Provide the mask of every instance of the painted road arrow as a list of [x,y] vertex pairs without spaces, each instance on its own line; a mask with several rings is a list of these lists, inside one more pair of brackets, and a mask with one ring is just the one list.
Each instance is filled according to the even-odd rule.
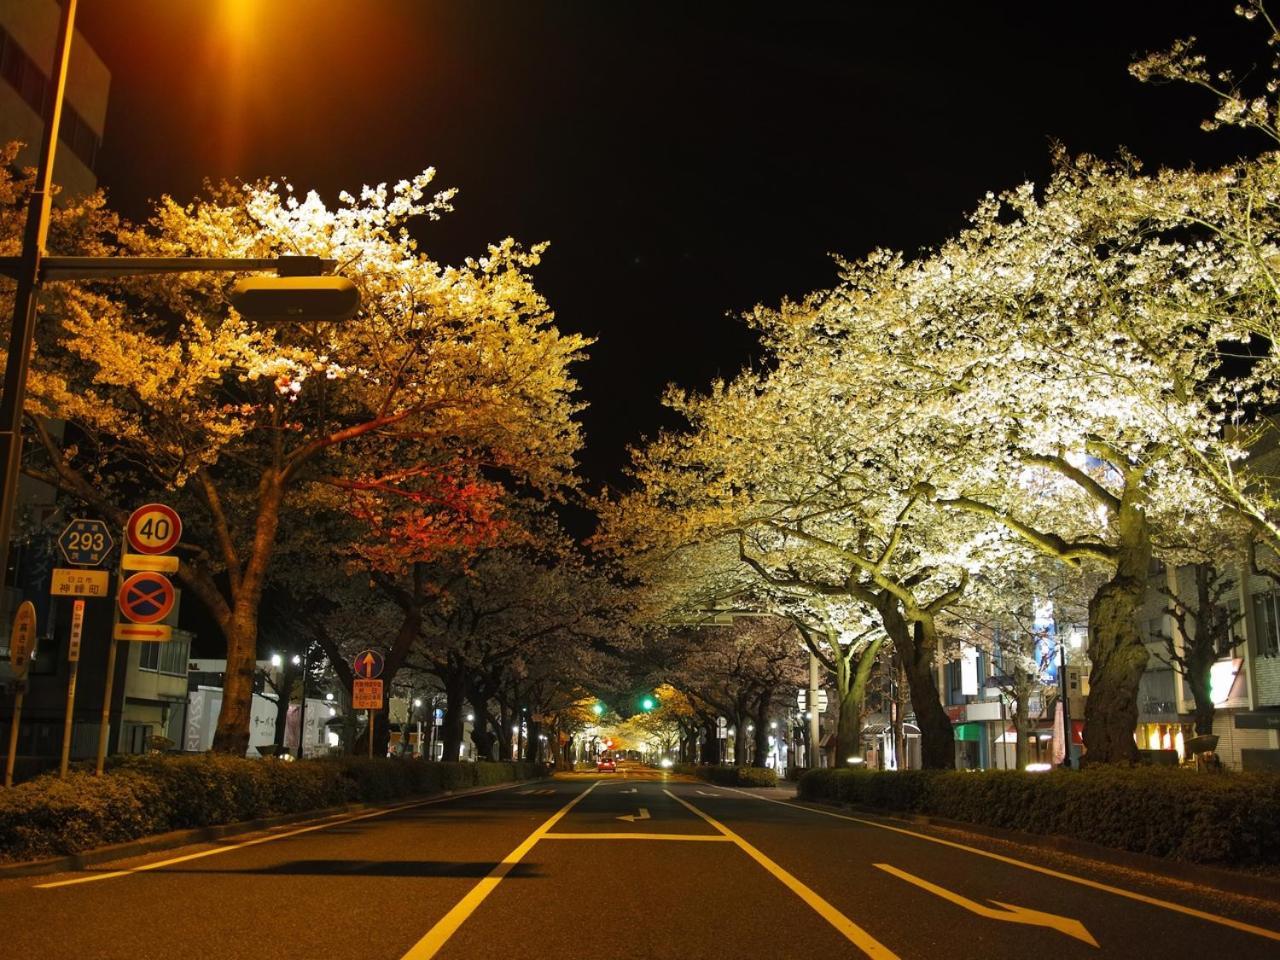
[[639,808],[638,814],[632,815],[625,815],[617,817],[617,819],[632,822],[639,820],[647,820],[651,818],[647,808]]
[[1047,927],[1098,948],[1097,942],[1080,921],[1074,919],[991,900],[1000,910],[972,900],[887,864],[877,862],[874,866],[985,918],[995,920],[1030,925]]
[[618,791],[621,794],[634,794],[638,793],[638,788],[632,788],[628,790],[626,789]]

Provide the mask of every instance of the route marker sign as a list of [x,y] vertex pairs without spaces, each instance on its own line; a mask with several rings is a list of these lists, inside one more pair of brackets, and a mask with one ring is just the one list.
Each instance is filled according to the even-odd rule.
[[129,544],[137,553],[153,555],[168,553],[180,542],[182,533],[182,523],[176,511],[164,504],[152,503],[139,507],[130,515],[126,527],[126,536]]
[[[384,666],[384,658],[382,654],[369,648],[358,653],[353,660],[353,670],[357,677],[367,680],[374,680],[381,676]],[[363,708],[353,706],[354,710]]]
[[383,681],[376,679],[357,679],[353,681],[352,698],[352,709],[359,710],[381,710],[383,703]]
[[52,571],[50,594],[54,596],[85,597],[109,597],[109,575],[106,571],[82,569],[56,568]]
[[130,576],[121,585],[118,596],[118,602],[121,613],[132,623],[145,624],[154,624],[164,619],[172,610],[176,596],[172,582],[162,574],[150,572],[140,572]]
[[24,679],[29,668],[30,657],[34,644],[36,628],[36,612],[32,601],[25,601],[20,604],[13,620],[9,643],[11,667],[17,679]]
[[57,542],[60,550],[68,563],[74,566],[99,566],[114,548],[114,541],[105,522],[100,520],[76,518],[72,520],[60,535]]

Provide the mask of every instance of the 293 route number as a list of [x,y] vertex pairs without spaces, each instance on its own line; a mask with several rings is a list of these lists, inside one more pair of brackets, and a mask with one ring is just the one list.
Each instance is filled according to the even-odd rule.
[[106,535],[100,531],[87,531],[83,532],[72,530],[66,535],[66,546],[68,551],[86,551],[94,553],[101,553],[105,551],[107,546]]
[[174,548],[181,539],[182,523],[176,511],[166,505],[153,503],[140,507],[131,514],[126,529],[127,536],[130,546],[139,553],[154,555],[167,553]]

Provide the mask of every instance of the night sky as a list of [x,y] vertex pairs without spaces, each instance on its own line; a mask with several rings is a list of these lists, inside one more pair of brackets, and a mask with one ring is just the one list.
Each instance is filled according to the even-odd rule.
[[536,277],[564,328],[600,338],[579,373],[588,410],[584,472],[591,484],[618,481],[627,445],[667,424],[658,400],[665,383],[697,387],[750,361],[754,343],[736,313],[832,284],[831,252],[857,257],[880,245],[912,251],[944,240],[983,193],[1047,176],[1052,138],[1071,150],[1113,156],[1122,144],[1150,165],[1218,162],[1259,146],[1240,137],[1199,131],[1211,99],[1195,90],[1138,84],[1126,71],[1132,56],[1195,32],[1240,72],[1265,53],[1257,34],[1218,0],[811,3],[425,2],[418,0],[80,0],[80,27],[113,72],[111,98],[99,173],[116,209],[137,218],[160,193],[191,198],[205,178],[279,176],[334,200],[339,189],[406,178],[433,164],[439,185],[460,187],[456,212],[421,231],[425,250],[451,263],[507,235],[552,246]]

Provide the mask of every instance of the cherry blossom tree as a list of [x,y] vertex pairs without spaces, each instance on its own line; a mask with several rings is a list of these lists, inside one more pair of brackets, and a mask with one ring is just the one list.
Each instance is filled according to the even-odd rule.
[[[345,325],[261,327],[237,315],[224,299],[229,280],[204,275],[96,283],[52,291],[45,297],[27,407],[38,448],[31,469],[117,522],[127,513],[123,489],[167,491],[191,517],[178,577],[211,611],[227,640],[226,686],[214,749],[242,754],[246,747],[259,606],[284,521],[325,488],[387,482],[396,471],[441,470],[456,461],[494,469],[548,491],[569,483],[580,439],[569,371],[588,341],[561,334],[529,275],[542,251],[506,240],[455,267],[438,263],[420,251],[408,227],[448,210],[452,192],[426,195],[433,174],[429,170],[410,181],[367,189],[331,208],[314,193],[299,198],[287,184],[225,185],[186,205],[165,197],[147,224],[136,228],[105,216],[95,200],[80,208],[84,243],[58,252],[260,257],[301,253],[332,259],[362,290],[361,313]],[[8,179],[0,188],[9,221],[24,188]],[[72,425],[61,441],[46,417]]]

